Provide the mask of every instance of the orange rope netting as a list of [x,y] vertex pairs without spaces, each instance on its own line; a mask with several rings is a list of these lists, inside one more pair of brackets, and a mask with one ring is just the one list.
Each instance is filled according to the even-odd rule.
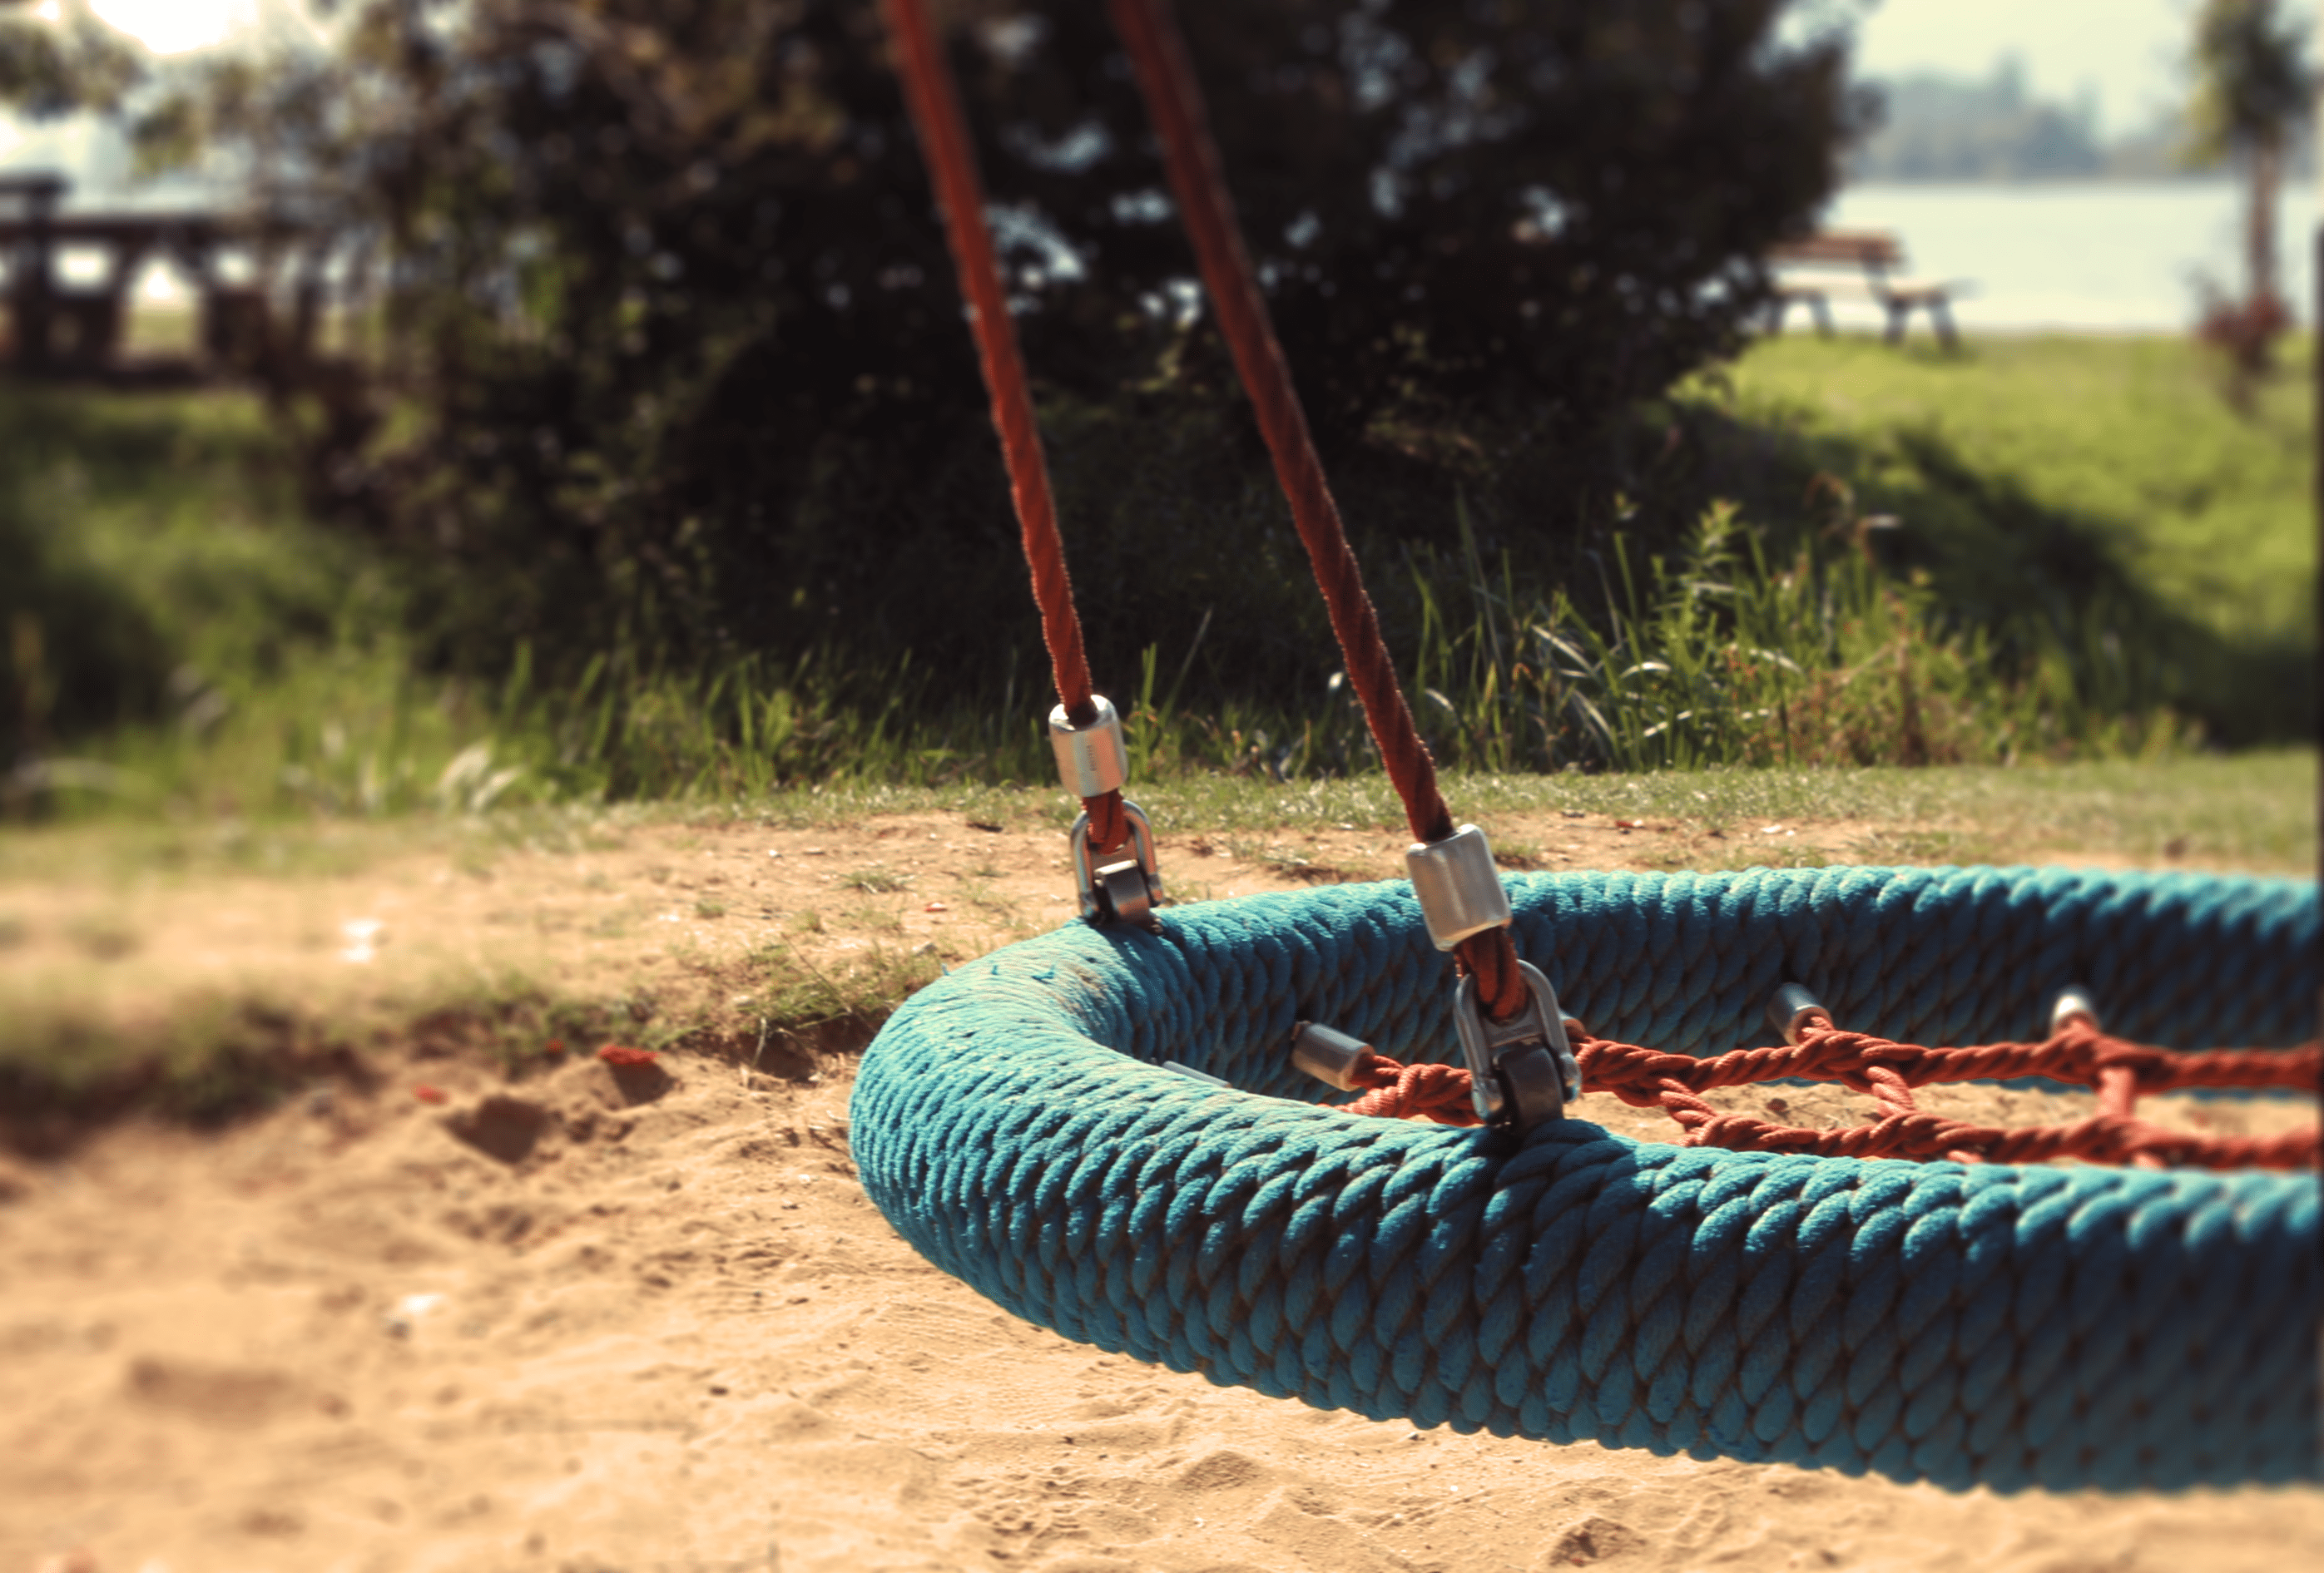
[[[2319,1163],[2319,1131],[2314,1127],[2273,1136],[2212,1136],[2175,1131],[2136,1118],[2139,1096],[2190,1088],[2315,1089],[2324,1071],[2324,1044],[2287,1050],[2170,1051],[2109,1037],[2079,1016],[2042,1042],[1929,1048],[1811,1022],[1796,1045],[1748,1048],[1702,1059],[1592,1037],[1575,1021],[1567,1024],[1582,1074],[1584,1092],[1605,1091],[1635,1107],[1662,1107],[1683,1127],[1682,1145],[1846,1156],[2020,1164],[2070,1156],[2094,1162],[2298,1169]],[[2099,1113],[2078,1122],[2010,1129],[1974,1125],[1920,1110],[1912,1089],[1934,1082],[2039,1077],[2091,1087],[2098,1093]],[[1702,1097],[1706,1090],[1783,1079],[1838,1082],[1874,1097],[1882,1116],[1873,1124],[1821,1131],[1717,1110]],[[1352,1113],[1474,1125],[1468,1071],[1445,1064],[1408,1065],[1375,1053],[1355,1070],[1354,1081],[1370,1090],[1344,1108]]]

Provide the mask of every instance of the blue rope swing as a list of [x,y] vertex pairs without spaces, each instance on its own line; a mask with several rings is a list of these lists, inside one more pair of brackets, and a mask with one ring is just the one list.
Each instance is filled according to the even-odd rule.
[[[1453,1060],[1446,971],[1406,884],[1338,887],[1168,910],[1157,931],[1072,924],[965,966],[908,1001],[868,1049],[853,1097],[853,1146],[871,1199],[927,1257],[1015,1313],[1107,1350],[1315,1405],[1457,1430],[1869,1473],[1951,1486],[2139,1489],[2324,1478],[2319,1466],[2319,1201],[2314,1175],[1856,1161],[1639,1143],[1570,1118],[1541,1126],[1514,1147],[1486,1132],[1346,1116],[1288,1062],[1295,1020],[1329,1020],[1402,1060]],[[2289,1045],[2316,1034],[2318,897],[2311,883],[2247,878],[2045,870],[1845,869],[1702,875],[1577,874],[1509,878],[1519,949],[1548,970],[1565,1005],[1604,1035],[1700,1055],[1764,1040],[1759,1011],[1780,982],[1800,980],[1861,1029],[1932,1044],[2019,1035],[2038,1024],[2044,992],[2072,978],[2092,985],[2116,1032],[2163,1046]],[[1220,1088],[1163,1068],[1173,1061],[1231,1083]]]

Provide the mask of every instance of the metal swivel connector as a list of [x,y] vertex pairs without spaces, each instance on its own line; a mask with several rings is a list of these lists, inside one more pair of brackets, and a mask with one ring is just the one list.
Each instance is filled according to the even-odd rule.
[[1553,986],[1537,968],[1521,961],[1517,966],[1529,991],[1529,1005],[1510,1022],[1497,1025],[1484,1015],[1474,976],[1462,977],[1455,990],[1454,1020],[1465,1063],[1471,1072],[1473,1107],[1483,1124],[1513,1127],[1521,1134],[1544,1122],[1562,1118],[1565,1105],[1581,1095],[1581,1076]]
[[1766,1007],[1766,1020],[1781,1033],[1786,1044],[1796,1046],[1801,1043],[1808,1027],[1818,1023],[1828,1026],[1837,1025],[1831,1013],[1809,989],[1800,984],[1786,982],[1779,987]]
[[[1562,1118],[1565,1104],[1580,1095],[1580,1075],[1553,988],[1539,969],[1520,961],[1518,967],[1530,996],[1526,1007],[1508,1023],[1493,1023],[1484,1013],[1474,976],[1463,976],[1456,985],[1453,1012],[1456,1031],[1471,1079],[1473,1107],[1481,1122],[1523,1133],[1545,1121]],[[1513,911],[1483,830],[1467,823],[1442,842],[1412,844],[1406,854],[1406,869],[1433,943],[1439,951],[1451,951],[1471,936],[1513,923]]]
[[1353,1078],[1358,1068],[1376,1052],[1367,1044],[1334,1028],[1317,1023],[1300,1022],[1295,1026],[1291,1048],[1292,1062],[1296,1068],[1332,1087],[1343,1091],[1358,1090],[1359,1084]]
[[1163,881],[1158,872],[1152,833],[1147,816],[1135,804],[1124,800],[1121,806],[1130,832],[1130,857],[1095,867],[1090,836],[1091,818],[1087,811],[1077,816],[1068,836],[1084,917],[1101,924],[1116,921],[1155,930],[1160,925],[1154,910],[1164,899]]
[[1470,935],[1512,923],[1513,913],[1484,832],[1469,823],[1445,840],[1433,843],[1414,843],[1406,853],[1406,872],[1421,906],[1433,943],[1441,951],[1450,951]]
[[[1099,924],[1119,922],[1150,929],[1159,928],[1154,910],[1165,900],[1149,822],[1138,806],[1124,800],[1122,808],[1130,833],[1130,856],[1095,866],[1096,850],[1090,845],[1091,814],[1082,813],[1068,833],[1075,883],[1084,917]],[[1129,778],[1129,759],[1120,713],[1104,695],[1092,695],[1093,715],[1087,723],[1074,724],[1062,703],[1048,716],[1049,736],[1064,787],[1084,800],[1120,791]]]
[[2050,1013],[2049,1030],[2052,1037],[2062,1032],[2077,1020],[2087,1022],[2093,1031],[2102,1030],[2102,1022],[2091,991],[2080,985],[2069,985],[2058,993]]

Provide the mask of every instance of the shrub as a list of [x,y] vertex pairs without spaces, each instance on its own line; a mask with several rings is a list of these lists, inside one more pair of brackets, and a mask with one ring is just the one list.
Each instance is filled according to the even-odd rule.
[[[406,546],[432,578],[438,657],[457,667],[493,667],[526,645],[554,667],[614,642],[687,663],[838,648],[913,655],[936,690],[989,673],[996,643],[1029,647],[1032,627],[975,363],[929,194],[871,5],[837,0],[602,0],[558,6],[372,0],[353,15],[339,55],[222,69],[147,123],[152,146],[230,143],[254,152],[262,186],[293,191],[383,253],[392,354],[414,405],[401,441],[317,465],[340,502]],[[1557,488],[1563,503],[1516,545],[1533,572],[1572,554],[1558,528],[1606,520],[1621,465],[1608,431],[1633,400],[1731,350],[1765,293],[1764,249],[1805,224],[1833,186],[1836,147],[1856,115],[1832,40],[1781,41],[1784,0],[1187,1],[1184,16],[1283,338],[1360,530],[1385,541],[1446,532],[1453,476]],[[1057,427],[1074,554],[1126,586],[1092,623],[1102,673],[1186,638],[1190,598],[1155,591],[1204,560],[1231,564],[1281,511],[1250,488],[1265,469],[1202,313],[1139,106],[1098,6],[1044,3],[964,5],[953,36],[1031,360],[1055,411],[1093,413]],[[1284,630],[1308,627],[1297,568],[1213,623],[1199,686],[1268,681]],[[1123,428],[1212,446],[1185,477],[1125,495],[1119,473],[1073,453],[1076,432],[1118,447]]]

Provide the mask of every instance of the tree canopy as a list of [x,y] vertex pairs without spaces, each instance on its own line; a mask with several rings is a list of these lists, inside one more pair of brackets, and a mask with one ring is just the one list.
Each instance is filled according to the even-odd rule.
[[30,4],[0,2],[0,104],[42,119],[85,108],[113,109],[145,78],[146,56],[140,47],[98,18],[85,0],[64,0],[37,10]]
[[2280,148],[2291,131],[2310,115],[2316,84],[2305,57],[2306,30],[2301,20],[2287,14],[2278,0],[2206,0],[2196,19],[2192,57],[2196,86],[2188,108],[2193,155],[2205,161],[2247,153],[2262,147]]
[[[982,614],[954,607],[964,564],[1010,533],[962,308],[873,5],[850,0],[361,0],[345,19],[337,54],[226,69],[148,117],[149,145],[231,144],[343,234],[370,237],[385,263],[392,335],[425,429],[333,471],[376,523],[475,566],[501,631],[530,635],[655,602],[682,638],[778,646],[837,622],[908,620],[914,646],[940,658],[982,638]],[[1520,440],[1585,449],[1631,401],[1735,349],[1766,292],[1766,248],[1806,226],[1834,188],[1842,141],[1863,116],[1833,36],[1784,37],[1785,0],[1184,0],[1180,10],[1281,339],[1326,448],[1351,453],[1398,425],[1497,426]],[[1057,0],[963,0],[945,9],[1031,365],[1048,390],[1088,407],[1219,408],[1229,386],[1129,72],[1099,7]],[[513,594],[484,567],[522,568]]]

